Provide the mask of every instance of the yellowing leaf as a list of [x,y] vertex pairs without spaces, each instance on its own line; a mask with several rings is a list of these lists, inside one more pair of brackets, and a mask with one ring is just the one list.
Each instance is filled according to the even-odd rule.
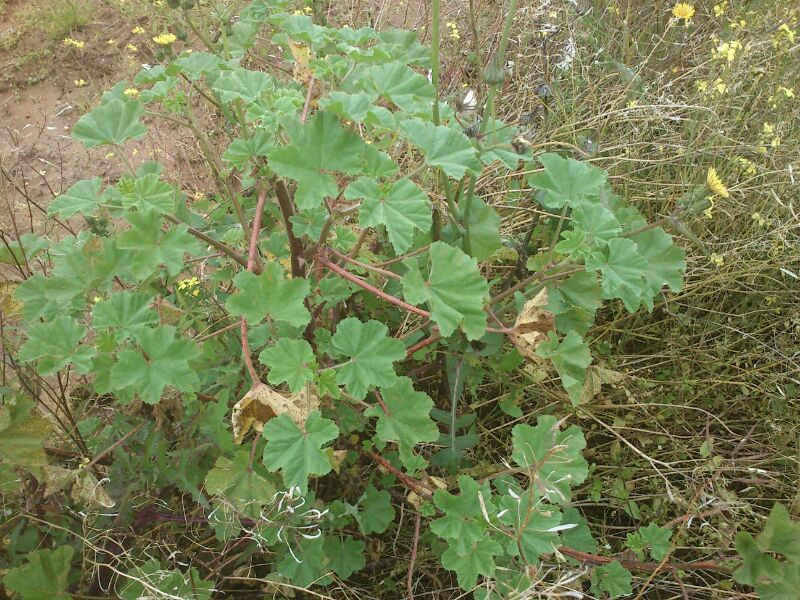
[[302,85],[306,85],[313,75],[310,65],[311,55],[311,49],[306,44],[289,39],[288,42],[291,53],[294,59],[293,76],[294,81]]
[[0,283],[0,312],[7,318],[18,316],[21,312],[22,306],[22,302],[15,298],[15,292],[18,285],[15,283],[5,281]]
[[620,382],[624,377],[622,373],[596,366],[589,366],[587,369],[583,387],[579,397],[579,404],[585,404],[591,401],[600,391],[603,384],[615,384]]
[[548,304],[547,288],[543,288],[534,298],[526,302],[515,323],[512,341],[522,355],[531,360],[538,361],[539,357],[535,353],[540,342],[546,338],[548,332],[554,329],[555,315],[543,308]]
[[234,405],[231,419],[232,423],[235,443],[240,444],[251,428],[259,432],[263,430],[264,423],[281,414],[287,414],[297,425],[302,425],[305,421],[310,409],[316,408],[319,398],[305,390],[288,397],[263,384],[257,384],[240,400]]

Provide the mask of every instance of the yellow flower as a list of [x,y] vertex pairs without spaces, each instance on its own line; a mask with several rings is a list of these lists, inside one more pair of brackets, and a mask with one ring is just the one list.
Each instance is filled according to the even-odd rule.
[[695,14],[695,9],[693,5],[685,2],[679,2],[673,7],[672,12],[674,18],[688,20],[692,18]]
[[113,152],[108,152],[105,156],[106,159],[110,159],[113,158],[114,154]]
[[718,4],[714,5],[713,9],[715,17],[720,17],[724,15],[727,10],[728,6],[728,0],[724,0],[724,1]]
[[715,205],[715,201],[714,196],[706,196],[706,200],[709,202],[709,206],[704,209],[703,212],[704,216],[708,219],[712,219]]
[[117,42],[113,39],[109,38],[106,43],[109,45],[115,45],[116,43]]
[[163,33],[159,35],[152,38],[153,41],[157,44],[167,46],[172,44],[177,39],[175,35],[171,33]]
[[76,40],[72,38],[68,37],[63,40],[64,45],[68,46],[72,46],[78,49],[83,49],[85,45],[85,42]]
[[130,97],[130,98],[134,98],[140,94],[139,90],[134,88],[128,88],[123,91],[124,95]]
[[139,26],[137,26],[132,29],[132,33],[137,35],[139,34],[143,34],[145,33],[145,29]]
[[767,222],[761,214],[757,212],[755,212],[751,215],[751,218],[759,227],[763,227]]
[[128,43],[126,47],[127,50],[131,52],[136,52],[138,51],[138,47],[130,43]]
[[103,298],[99,296],[95,296],[93,299],[93,302],[96,303],[100,302],[104,299]]
[[771,124],[767,122],[764,122],[762,126],[762,130],[765,135],[770,135],[774,134],[774,125]]
[[178,290],[190,289],[199,285],[200,281],[199,281],[198,277],[195,276],[188,278],[178,281]]
[[695,81],[695,87],[697,91],[703,93],[707,92],[708,88],[708,82],[704,81]]
[[779,86],[778,89],[779,92],[783,93],[786,98],[790,98],[791,99],[795,98],[795,94],[793,89],[782,86]]
[[77,79],[79,80],[74,80],[74,85],[77,87],[83,87],[87,85],[87,82],[83,79]]
[[711,262],[718,268],[724,265],[724,258],[723,256],[716,253],[712,253],[710,257]]
[[726,93],[728,90],[728,86],[723,82],[721,78],[716,78],[714,82],[714,88],[715,92],[721,95]]
[[706,182],[711,192],[724,198],[727,198],[731,195],[714,168],[710,167],[707,172]]
[[719,44],[717,48],[711,51],[714,59],[724,59],[728,62],[732,62],[735,60],[737,51],[742,50],[742,43],[736,40],[732,40],[732,41]]
[[755,175],[757,171],[756,167],[754,163],[748,159],[744,157],[739,156],[735,158],[738,163],[743,166],[745,174],[750,175]]

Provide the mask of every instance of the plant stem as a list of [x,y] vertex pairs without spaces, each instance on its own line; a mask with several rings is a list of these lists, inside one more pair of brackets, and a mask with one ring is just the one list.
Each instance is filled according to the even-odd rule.
[[[249,246],[247,264],[246,269],[253,273],[256,262],[258,235],[261,227],[261,219],[266,198],[266,189],[265,187],[260,191],[257,203]],[[246,366],[253,382],[253,387],[262,383],[257,374],[254,367],[250,350],[248,336],[248,326],[246,318],[242,315],[241,320],[241,334],[242,350]]]
[[295,214],[291,197],[285,183],[278,178],[273,181],[276,191],[277,198],[285,228],[288,238],[291,257],[291,271],[293,277],[304,277],[305,275],[300,259],[303,253],[303,246],[301,241],[294,235],[291,221],[291,217]]
[[[247,267],[247,259],[225,244],[215,239],[192,227],[187,225],[187,230],[190,234],[207,243],[231,258],[242,266]],[[186,224],[172,215],[164,215],[166,219],[176,224]],[[257,274],[260,273],[260,268],[253,271]]]
[[441,23],[441,7],[440,0],[432,0],[432,28],[431,71],[431,81],[435,88],[435,96],[432,113],[434,124],[440,125],[439,103],[440,85],[440,53]]
[[[509,8],[506,17],[497,53],[494,59],[501,70],[505,65],[504,58],[519,0],[510,0]],[[485,106],[483,111],[481,127],[481,132],[485,133],[490,119],[486,117],[493,117],[495,112],[494,101],[499,85],[491,85],[488,92]]]

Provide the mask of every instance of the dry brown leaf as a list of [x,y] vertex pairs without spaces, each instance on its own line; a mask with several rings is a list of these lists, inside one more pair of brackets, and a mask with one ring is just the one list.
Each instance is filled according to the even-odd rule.
[[42,480],[45,485],[44,496],[48,497],[69,487],[74,481],[76,474],[74,470],[68,469],[49,464],[42,467]]
[[265,422],[282,414],[287,414],[300,428],[304,425],[306,418],[311,411],[318,407],[318,397],[312,390],[304,390],[289,397],[283,395],[264,384],[256,384],[233,408],[232,419],[234,442],[240,444],[250,429],[261,432]]
[[71,495],[72,500],[77,503],[82,502],[94,507],[111,508],[115,506],[115,502],[110,497],[105,490],[103,486],[103,482],[108,482],[107,478],[99,482],[89,470],[82,470],[78,472],[73,485]]
[[539,343],[547,337],[547,333],[554,329],[555,316],[544,308],[548,303],[547,289],[543,288],[534,298],[525,303],[523,309],[517,317],[514,327],[514,333],[511,338],[520,353],[530,360],[537,361],[541,359],[535,354]]

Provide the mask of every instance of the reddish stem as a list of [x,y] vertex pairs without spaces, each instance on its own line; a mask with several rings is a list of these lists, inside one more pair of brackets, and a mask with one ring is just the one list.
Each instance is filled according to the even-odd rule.
[[[266,198],[266,189],[262,189],[258,197],[249,246],[247,265],[247,270],[253,272],[256,259],[258,237],[260,230],[262,215]],[[241,325],[242,350],[246,366],[253,382],[254,386],[262,383],[255,370],[252,359],[248,338],[248,327],[246,318],[242,315]]]
[[309,79],[307,94],[302,114],[300,119],[301,123],[305,123],[307,118],[312,98],[314,85],[315,81],[314,76]]
[[407,303],[385,292],[339,266],[331,262],[319,253],[315,256],[315,260],[325,265],[328,269],[347,280],[385,300],[410,312],[421,315],[427,318],[430,318],[430,312]]

